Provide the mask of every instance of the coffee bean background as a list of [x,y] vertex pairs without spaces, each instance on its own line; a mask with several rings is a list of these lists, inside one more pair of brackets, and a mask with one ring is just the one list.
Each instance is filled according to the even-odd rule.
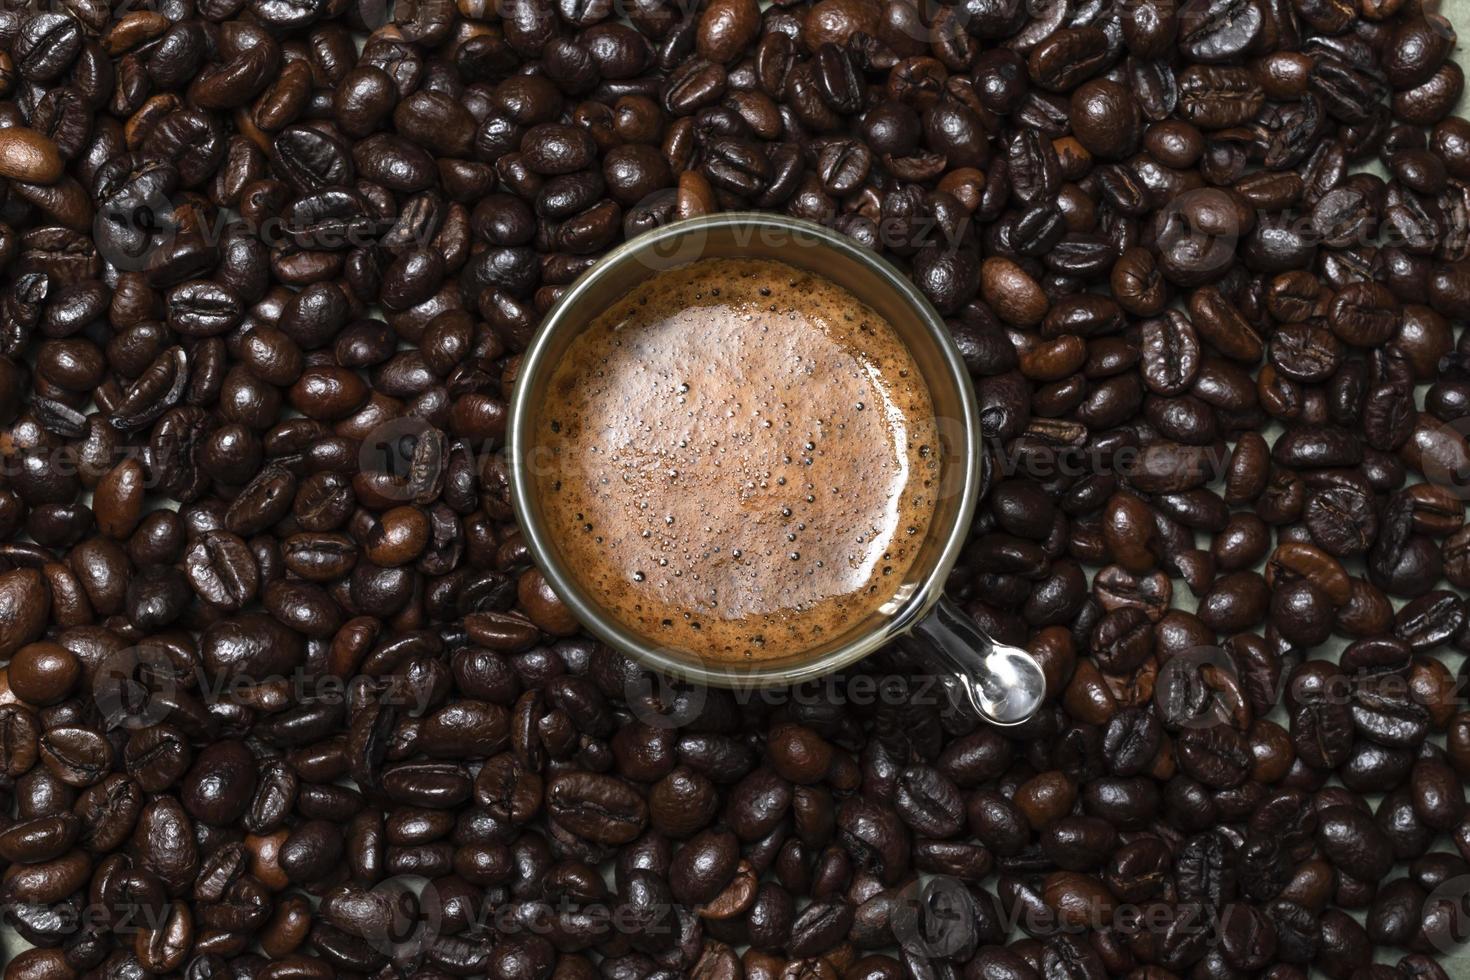
[[[1461,117],[1452,7],[1437,13],[1412,0],[1131,0],[1128,4],[826,0],[782,6],[711,0],[691,11],[659,3],[226,0],[115,9],[75,1],[0,15],[0,405],[5,411],[0,523],[0,888],[10,977],[343,977],[1235,978],[1432,978],[1470,975],[1455,941],[1470,934],[1467,667],[1470,285],[1470,126]],[[999,475],[951,582],[950,595],[995,636],[1031,648],[1048,670],[1049,704],[1026,728],[1001,734],[947,711],[934,683],[888,652],[814,690],[741,696],[665,683],[586,637],[531,563],[513,522],[499,448],[519,353],[559,292],[617,242],[672,218],[750,207],[826,221],[900,264],[946,318],[974,376]]]

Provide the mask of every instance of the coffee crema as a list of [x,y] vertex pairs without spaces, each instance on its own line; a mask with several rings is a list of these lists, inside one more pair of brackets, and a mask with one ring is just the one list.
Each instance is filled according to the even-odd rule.
[[623,626],[656,644],[724,663],[780,659],[812,650],[858,626],[897,595],[926,538],[940,483],[940,449],[931,397],[912,356],[890,324],[839,285],[781,262],[709,258],[647,280],[601,315],[574,341],[554,372],[536,427],[539,504],[566,566],[585,592]]

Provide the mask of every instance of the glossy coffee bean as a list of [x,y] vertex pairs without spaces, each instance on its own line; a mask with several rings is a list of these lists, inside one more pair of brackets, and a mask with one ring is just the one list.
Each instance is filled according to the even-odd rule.
[[[1430,893],[1462,873],[1470,728],[1454,697],[1470,567],[1465,499],[1470,289],[1461,183],[1470,179],[1470,125],[1451,112],[1462,84],[1451,23],[1413,3],[1143,4],[1131,11],[812,0],[773,5],[718,0],[695,9],[604,3],[400,4],[389,22],[326,4],[210,3],[159,10],[19,10],[7,21],[1,67],[0,402],[8,435],[0,500],[0,889],[27,952],[9,951],[8,976],[365,977],[406,971],[500,977],[1305,977],[1449,976],[1435,960],[1463,924]],[[886,651],[823,681],[818,695],[691,688],[653,679],[590,635],[529,557],[501,454],[521,357],[555,299],[619,243],[670,220],[748,209],[821,221],[892,262],[938,312],[974,380],[991,476],[945,588],[974,623],[1043,661],[1048,702],[1019,729],[994,729],[950,709],[945,683]],[[913,874],[960,886],[910,903]],[[1118,926],[1123,905],[1160,912],[1152,927]],[[103,920],[68,926],[82,902]]]

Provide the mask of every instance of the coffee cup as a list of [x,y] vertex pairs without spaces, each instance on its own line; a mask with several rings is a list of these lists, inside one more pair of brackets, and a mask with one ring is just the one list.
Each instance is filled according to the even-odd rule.
[[[921,672],[935,676],[957,706],[1001,727],[1022,724],[1039,709],[1046,682],[1038,662],[1027,651],[994,641],[944,594],[945,583],[967,541],[974,510],[990,485],[990,468],[982,444],[977,401],[966,367],[941,317],[898,269],[859,243],[818,224],[781,215],[729,213],[674,222],[642,234],[606,255],[566,290],[544,319],[523,356],[512,391],[507,450],[513,503],[528,549],[547,580],[581,623],[601,640],[648,667],[694,683],[730,688],[765,688],[800,684],[852,665],[880,649],[896,644]],[[538,437],[537,420],[552,396],[551,377],[576,340],[600,314],[652,276],[708,258],[772,259],[837,285],[889,323],[911,355],[931,396],[939,446],[940,471],[932,518],[910,567],[883,604],[844,632],[807,648],[776,658],[741,661],[701,655],[698,645],[674,646],[620,622],[578,578],[546,514],[548,459]]]

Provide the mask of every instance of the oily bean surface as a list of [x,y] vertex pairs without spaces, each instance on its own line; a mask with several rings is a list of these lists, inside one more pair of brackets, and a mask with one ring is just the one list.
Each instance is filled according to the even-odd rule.
[[[1463,698],[1470,641],[1470,140],[1454,24],[1420,1],[1228,0],[1033,5],[1010,0],[708,0],[327,3],[322,0],[174,0],[131,8],[72,1],[0,11],[0,890],[3,978],[635,980],[1234,980],[1440,980],[1470,932],[1470,713]],[[897,647],[795,690],[725,691],[658,678],[589,635],[529,555],[502,450],[522,357],[547,311],[606,253],[672,220],[746,210],[818,221],[894,264],[941,317],[971,377],[990,478],[945,589],[979,628],[1036,656],[1048,684],[1041,712],[1013,730],[981,724]]]

